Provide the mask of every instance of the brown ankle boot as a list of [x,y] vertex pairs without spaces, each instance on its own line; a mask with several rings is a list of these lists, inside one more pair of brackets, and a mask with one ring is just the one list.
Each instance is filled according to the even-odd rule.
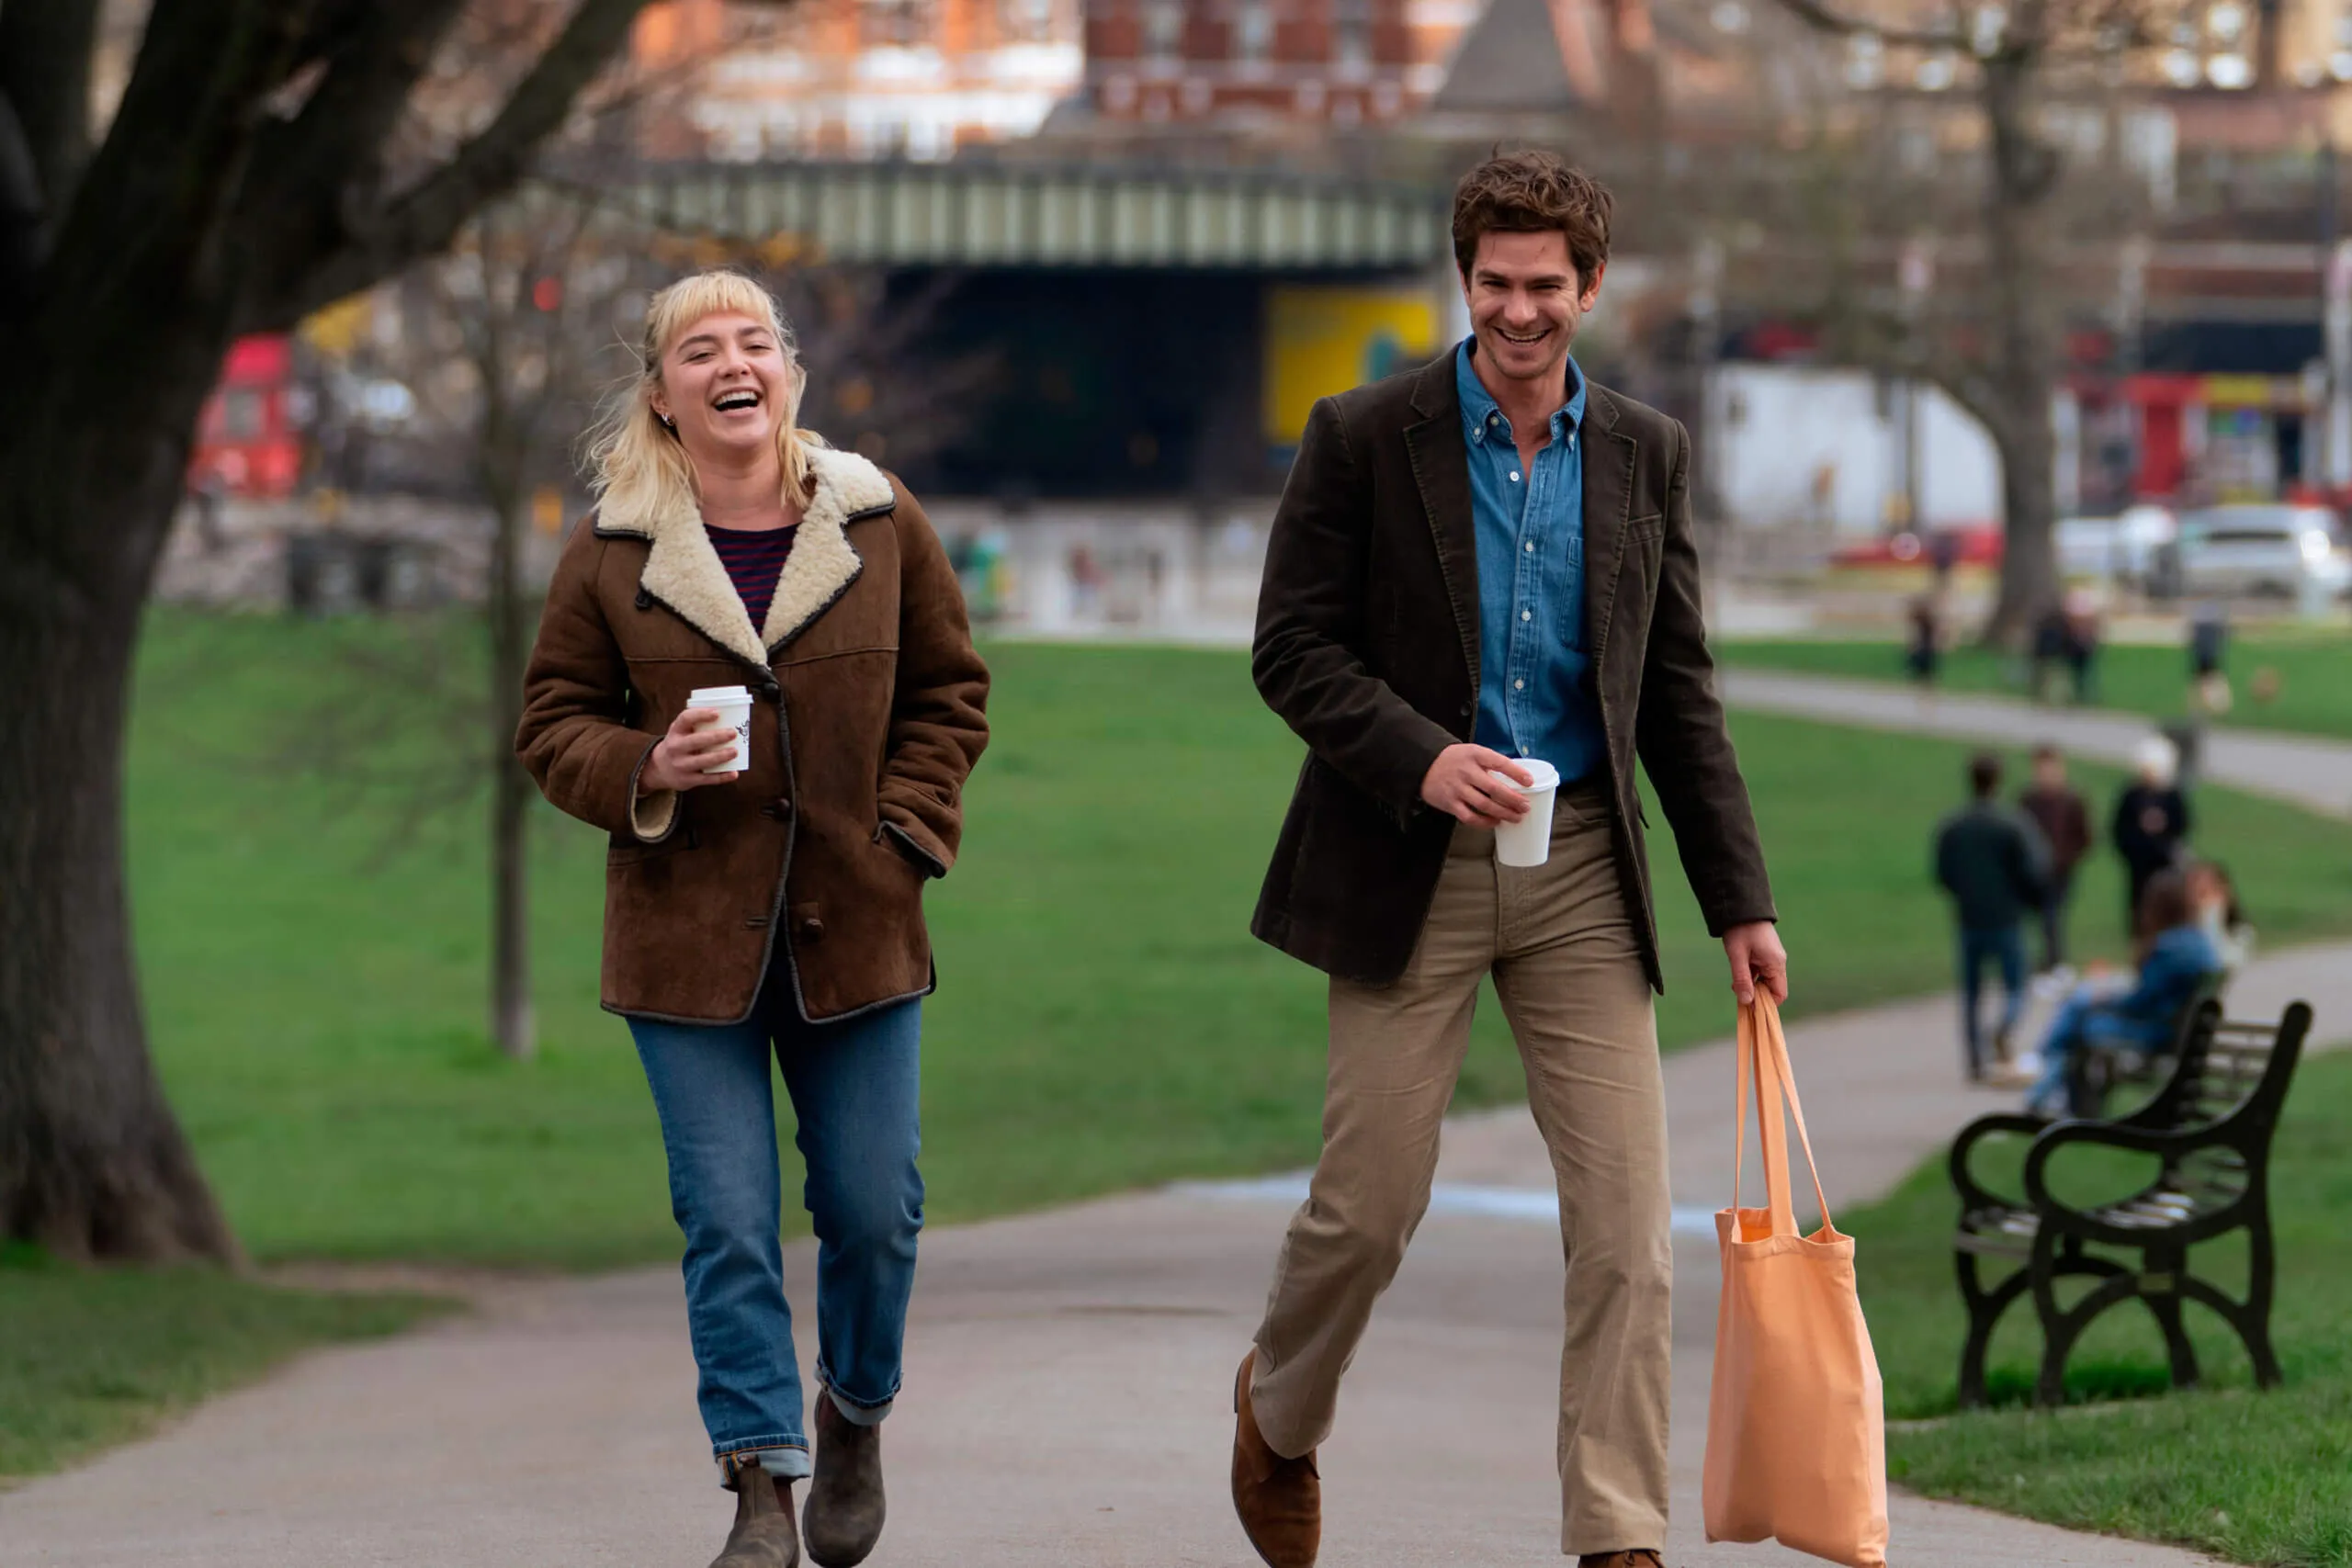
[[1312,1568],[1319,1548],[1320,1522],[1319,1474],[1313,1451],[1295,1459],[1281,1456],[1268,1445],[1259,1428],[1250,1402],[1250,1384],[1255,1350],[1241,1362],[1235,1394],[1237,1427],[1231,1471],[1232,1499],[1249,1540],[1270,1568]]
[[800,1560],[799,1541],[790,1491],[791,1481],[771,1477],[755,1460],[737,1465],[729,1484],[738,1496],[735,1522],[722,1551],[709,1568],[796,1568]]
[[882,1530],[887,1512],[879,1446],[880,1425],[860,1426],[842,1415],[830,1390],[820,1389],[817,1399],[814,1474],[807,1505],[806,1538],[810,1557],[822,1568],[854,1568],[872,1551]]

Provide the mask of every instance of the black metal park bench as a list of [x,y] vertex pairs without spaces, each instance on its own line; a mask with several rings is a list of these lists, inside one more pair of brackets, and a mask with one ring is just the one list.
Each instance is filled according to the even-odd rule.
[[[1984,1366],[1988,1344],[2005,1309],[2030,1292],[2045,1338],[2034,1398],[2044,1405],[2061,1403],[2068,1354],[2088,1325],[2120,1302],[2143,1300],[2165,1337],[2175,1387],[2194,1386],[2199,1371],[2181,1317],[2184,1301],[2203,1303],[2233,1327],[2248,1351],[2258,1384],[2272,1387],[2281,1375],[2268,1337],[2276,1263],[2267,1197],[2269,1156],[2277,1122],[2312,1019],[2308,1003],[2292,1003],[2276,1023],[2223,1021],[2218,998],[2199,1004],[2177,1044],[2171,1077],[2142,1107],[2112,1121],[2066,1120],[2012,1114],[1984,1116],[1965,1128],[1952,1146],[1949,1169],[1962,1206],[1955,1247],[1959,1283],[1971,1318],[1958,1380],[1963,1407],[1985,1403]],[[2075,1208],[2052,1195],[2046,1179],[2051,1159],[2062,1149],[2086,1145],[2138,1152],[2159,1160],[2156,1177],[2136,1194],[2092,1208]],[[2250,1252],[2247,1297],[2237,1301],[2187,1269],[2189,1247],[2245,1230]],[[2021,1202],[1996,1194],[1976,1179],[1970,1166],[1980,1143],[1995,1133],[2029,1135]],[[2070,1306],[2060,1305],[2057,1281],[2077,1275],[2098,1281]],[[2011,1262],[2013,1271],[1988,1287],[1979,1270],[1995,1259]],[[2136,1262],[2120,1261],[2094,1248],[2138,1253]]]
[[2181,1006],[2174,1022],[2170,1044],[2150,1053],[2093,1035],[2071,1057],[2065,1086],[2068,1115],[2077,1119],[2102,1119],[2110,1096],[2118,1089],[2167,1083],[2177,1071],[2181,1046],[2200,1004],[2223,998],[2229,976],[2219,970],[2203,980]]

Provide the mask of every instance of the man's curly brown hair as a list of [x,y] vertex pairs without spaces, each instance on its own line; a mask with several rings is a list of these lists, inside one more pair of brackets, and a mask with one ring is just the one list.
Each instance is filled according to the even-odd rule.
[[1605,186],[1549,152],[1532,150],[1495,155],[1463,176],[1455,188],[1451,226],[1458,273],[1468,278],[1481,237],[1489,232],[1563,232],[1578,278],[1579,292],[1589,289],[1609,254],[1613,199]]

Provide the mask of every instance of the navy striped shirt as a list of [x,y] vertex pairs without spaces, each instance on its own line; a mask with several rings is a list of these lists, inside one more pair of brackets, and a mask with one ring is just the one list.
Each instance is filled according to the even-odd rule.
[[797,535],[797,525],[767,530],[728,529],[706,525],[707,535],[744,604],[755,632],[763,633],[765,621],[782,570]]

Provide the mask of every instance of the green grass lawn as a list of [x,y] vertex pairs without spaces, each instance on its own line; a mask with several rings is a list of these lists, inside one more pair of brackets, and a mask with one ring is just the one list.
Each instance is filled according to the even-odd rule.
[[[2278,632],[2241,637],[2234,641],[2226,662],[2236,698],[2224,724],[2352,738],[2352,637],[2337,631]],[[2181,648],[2118,644],[2105,649],[2099,660],[2098,702],[2159,719],[2180,717],[2187,712],[2188,659]],[[1727,662],[1751,667],[1890,681],[1904,680],[1901,648],[1892,641],[1763,639],[1727,642],[1718,651]],[[2008,655],[1965,645],[1947,653],[1939,681],[1946,690],[2025,694],[2028,678],[2022,662]],[[2275,701],[2258,702],[2251,696],[2252,677],[2263,668],[2276,671],[2280,682]]]
[[0,1491],[15,1478],[39,1473],[104,1446],[131,1438],[211,1393],[258,1376],[291,1355],[314,1345],[385,1336],[447,1308],[429,1298],[385,1294],[330,1294],[279,1288],[208,1269],[86,1271],[57,1266],[28,1249],[0,1248]]
[[[154,1050],[168,1089],[245,1245],[257,1259],[400,1259],[527,1267],[607,1267],[675,1257],[657,1126],[624,1025],[596,1008],[602,835],[546,809],[534,828],[539,1057],[513,1065],[489,1049],[482,1022],[486,909],[478,808],[468,805],[391,850],[388,790],[282,767],[285,740],[319,732],[325,698],[414,777],[451,776],[472,740],[401,671],[387,627],[158,614],[145,644],[130,769],[131,882]],[[1250,939],[1246,923],[1298,762],[1298,746],[1258,702],[1238,653],[996,645],[993,744],[971,786],[964,859],[930,900],[943,987],[926,1011],[925,1167],[934,1218],[947,1222],[1177,1179],[1306,1166],[1317,1148],[1323,1045],[1320,977]],[[1947,917],[1927,883],[1927,833],[1957,795],[1965,747],[1745,715],[1735,727],[1771,857],[1796,978],[1792,1012],[1834,1010],[1949,985]],[[2352,828],[2213,791],[2199,816],[2205,843],[2231,860],[2268,942],[2352,929]],[[1659,1021],[1670,1047],[1724,1033],[1731,1021],[1720,949],[1706,936],[1661,830],[1655,844],[1669,987]],[[1485,1007],[1460,1093],[1466,1103],[1516,1098],[1522,1081],[1497,1008]],[[2120,890],[2103,861],[2086,876],[2078,928],[2089,952],[2115,953]],[[0,1364],[28,1340],[11,1327],[17,1292],[0,1287]]]
[[[2250,1563],[2338,1568],[2352,1563],[2352,1349],[2344,1334],[2346,1299],[2352,1294],[2352,1157],[2341,1133],[2352,1114],[2352,1057],[2309,1060],[2299,1072],[2274,1152],[2272,1197],[2280,1258],[2274,1335],[2287,1382],[2272,1393],[2256,1393],[2245,1356],[2223,1324],[2193,1304],[2187,1314],[2208,1384],[2205,1392],[2146,1399],[2167,1386],[2162,1341],[2151,1317],[2127,1303],[2101,1318],[2075,1352],[2069,1385],[2101,1401],[2052,1415],[2022,1405],[1951,1416],[1964,1319],[1953,1279],[1951,1242],[1957,1209],[1940,1158],[1928,1163],[1884,1202],[1840,1220],[1857,1237],[1861,1293],[1886,1382],[1889,1416],[1915,1419],[1890,1433],[1890,1473],[1913,1488],[2074,1527],[2180,1542]],[[2030,1301],[2013,1305],[1994,1345],[1995,1395],[2024,1400],[2041,1347]],[[2101,1165],[2089,1157],[2064,1173],[2071,1199],[2086,1202],[2135,1190],[2142,1166]],[[2235,1242],[2194,1249],[2191,1268],[2234,1293],[2243,1292],[2245,1247]]]

